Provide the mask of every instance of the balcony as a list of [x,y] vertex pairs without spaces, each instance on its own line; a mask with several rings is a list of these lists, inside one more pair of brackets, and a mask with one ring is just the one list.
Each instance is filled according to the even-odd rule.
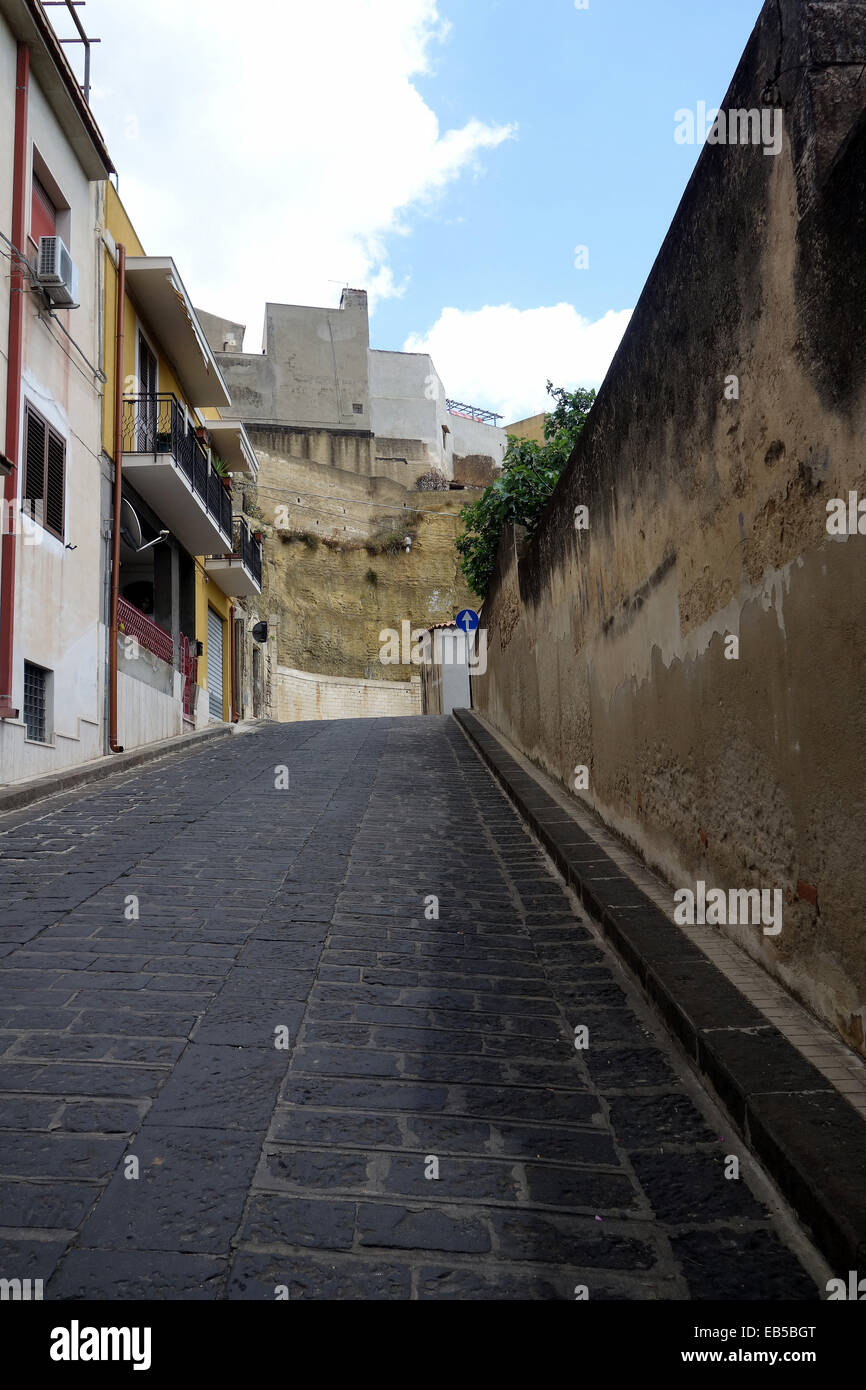
[[243,597],[261,594],[262,558],[262,545],[253,536],[246,521],[242,518],[237,518],[235,523],[234,550],[231,555],[218,556],[212,555],[205,559],[206,574],[215,580],[225,595],[232,597]]
[[258,474],[258,459],[243,424],[239,421],[205,418],[203,425],[214,453],[222,459],[230,471],[248,473],[254,482]]
[[170,394],[125,399],[123,415],[123,471],[130,483],[165,523],[190,554],[199,555],[222,551],[233,544],[231,498],[196,436],[195,427],[177,398]]
[[172,635],[122,597],[119,596],[117,609],[118,631],[125,637],[135,639],[140,647],[148,651],[170,666],[174,666],[174,648]]
[[164,347],[171,360],[181,392],[199,409],[206,407],[229,408],[231,400],[227,387],[177,268],[171,257],[154,257],[127,255],[127,285],[130,296],[158,343]]

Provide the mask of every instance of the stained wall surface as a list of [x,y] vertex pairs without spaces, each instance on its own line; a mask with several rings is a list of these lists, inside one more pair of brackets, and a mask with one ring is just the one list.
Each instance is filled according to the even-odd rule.
[[579,793],[676,887],[782,888],[784,928],[775,938],[752,926],[721,927],[855,1047],[864,1051],[866,979],[866,719],[862,716],[866,663],[866,535],[828,534],[828,502],[866,496],[866,259],[865,5],[774,0],[765,6],[721,109],[773,108],[783,114],[784,139],[778,156],[754,145],[706,145],[581,439],[531,542],[506,534],[483,613],[489,636],[488,675],[472,681],[475,705],[540,767],[573,788],[575,767],[589,768],[589,790]]

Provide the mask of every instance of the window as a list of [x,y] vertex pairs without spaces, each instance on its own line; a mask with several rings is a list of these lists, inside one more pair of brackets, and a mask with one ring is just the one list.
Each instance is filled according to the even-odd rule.
[[353,412],[358,415],[363,414],[363,404],[353,403]]
[[138,342],[138,372],[140,399],[138,407],[139,417],[139,425],[143,430],[146,449],[156,448],[157,411],[157,358],[151,350],[143,334],[139,331]]
[[56,234],[57,222],[57,210],[54,202],[35,172],[32,177],[31,225],[31,236],[37,247],[41,236],[51,236]]
[[48,742],[47,732],[48,728],[47,708],[48,704],[48,685],[49,671],[26,661],[24,665],[24,717],[28,739],[37,742],[44,743]]
[[140,392],[143,398],[154,398],[157,394],[157,362],[156,358],[143,334],[139,331],[139,370]]
[[25,471],[23,499],[25,510],[47,530],[63,539],[64,522],[65,465],[66,447],[64,441],[28,403],[25,418]]
[[68,200],[38,148],[34,144],[32,159],[31,196],[30,207],[30,238],[34,246],[38,250],[40,236],[58,235],[69,250],[71,247],[71,210]]

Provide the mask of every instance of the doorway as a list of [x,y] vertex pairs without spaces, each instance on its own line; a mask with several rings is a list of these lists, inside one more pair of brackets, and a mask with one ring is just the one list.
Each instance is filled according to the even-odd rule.
[[157,404],[157,360],[147,343],[143,335],[139,332],[139,374],[141,399],[140,406],[140,424],[144,432],[148,448],[155,448]]

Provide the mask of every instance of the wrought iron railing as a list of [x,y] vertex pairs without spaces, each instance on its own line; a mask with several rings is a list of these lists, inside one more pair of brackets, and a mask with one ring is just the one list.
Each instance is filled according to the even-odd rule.
[[172,635],[123,598],[119,596],[117,614],[119,631],[126,637],[134,638],[141,647],[155,655],[169,665],[174,666],[174,647]]
[[123,435],[124,452],[138,454],[169,454],[210,516],[214,519],[223,535],[229,540],[232,536],[232,513],[231,498],[200,442],[184,408],[173,394],[166,393],[150,396],[124,398]]
[[223,559],[240,560],[247,571],[256,581],[260,590],[262,577],[262,543],[252,535],[247,520],[237,515],[234,519],[233,540],[233,550],[223,555],[211,555],[210,559]]
[[239,555],[245,567],[261,589],[262,571],[262,543],[254,538],[247,523],[244,518],[237,518],[236,523],[234,554]]

